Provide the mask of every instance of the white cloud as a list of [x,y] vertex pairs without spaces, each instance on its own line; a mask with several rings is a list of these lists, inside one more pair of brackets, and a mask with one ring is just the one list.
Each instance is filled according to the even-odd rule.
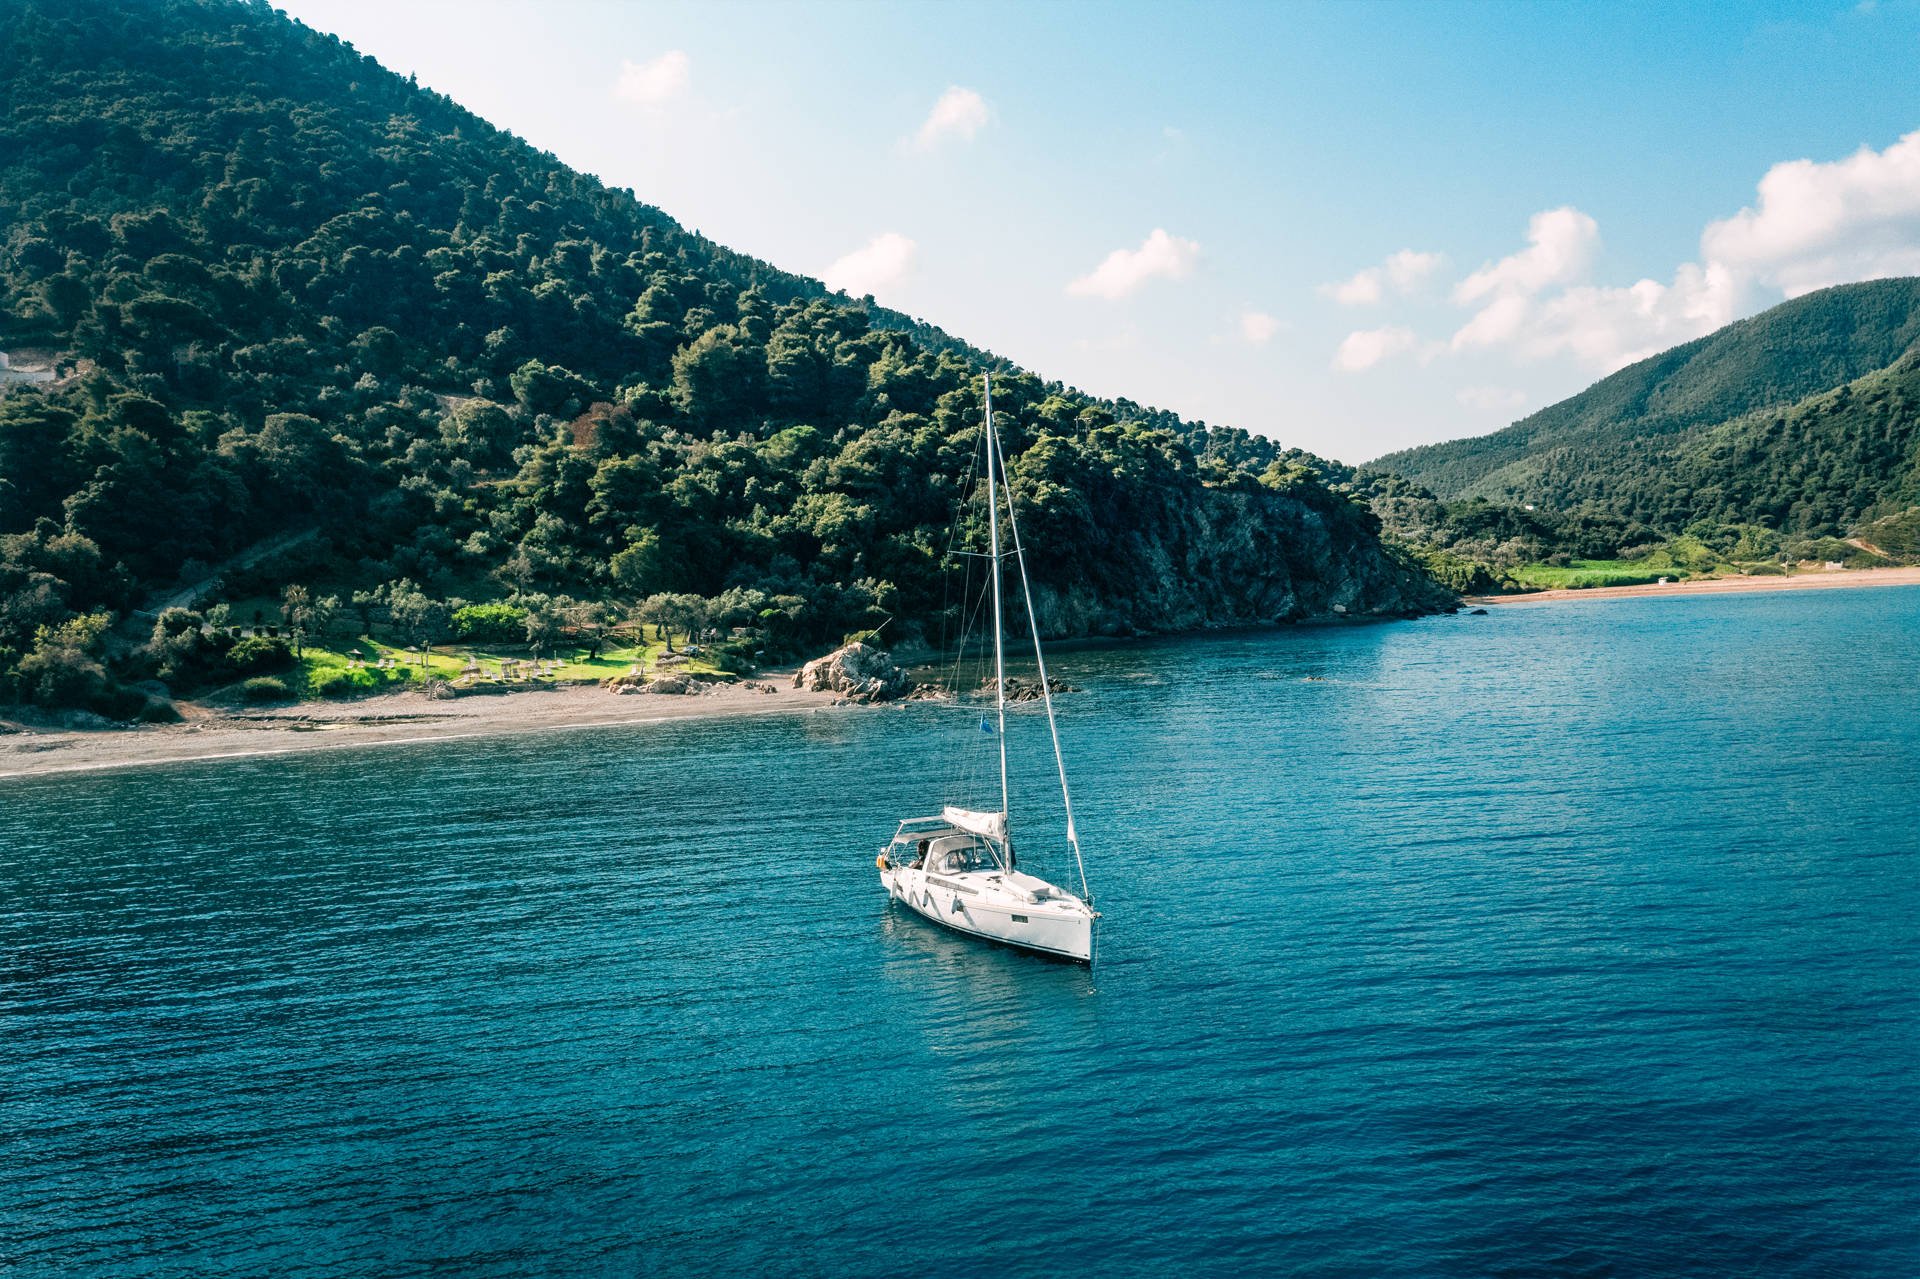
[[691,59],[683,50],[672,50],[644,63],[623,60],[620,74],[613,89],[614,97],[647,107],[659,107],[684,94],[691,86]]
[[1788,298],[1839,283],[1920,273],[1920,132],[1916,130],[1879,152],[1864,147],[1843,160],[1825,163],[1802,159],[1774,164],[1758,182],[1758,205],[1708,225],[1702,234],[1701,255],[1708,268],[1721,267],[1736,279],[1778,289]]
[[1178,280],[1191,275],[1200,251],[1198,242],[1173,236],[1163,229],[1155,228],[1136,250],[1118,249],[1109,254],[1093,271],[1069,283],[1065,290],[1072,296],[1091,296],[1114,300],[1127,296],[1155,278]]
[[1456,302],[1482,305],[1452,336],[1451,350],[1503,349],[1522,363],[1567,355],[1596,370],[1611,371],[1670,346],[1704,334],[1734,319],[1736,284],[1723,268],[1688,263],[1677,270],[1671,285],[1646,278],[1624,288],[1585,283],[1600,239],[1596,221],[1576,208],[1564,207],[1535,214],[1529,224],[1528,247],[1476,271],[1453,290]]
[[1248,308],[1240,313],[1238,325],[1241,338],[1247,343],[1253,345],[1261,345],[1270,340],[1280,328],[1280,321],[1272,315]]
[[1724,271],[1689,263],[1679,268],[1671,285],[1646,278],[1626,287],[1575,286],[1543,299],[1510,294],[1490,302],[1452,336],[1452,350],[1503,348],[1522,363],[1568,354],[1589,367],[1609,372],[1725,325],[1733,319],[1731,282]]
[[1464,387],[1456,392],[1456,400],[1467,408],[1489,412],[1504,412],[1516,410],[1527,402],[1528,396],[1524,390],[1497,386],[1481,385]]
[[1364,269],[1346,280],[1320,286],[1320,294],[1346,305],[1370,305],[1382,301],[1390,290],[1403,294],[1414,291],[1445,263],[1445,255],[1404,249],[1391,255],[1378,265]]
[[1335,369],[1344,372],[1359,372],[1370,368],[1391,357],[1414,350],[1420,346],[1420,339],[1412,329],[1398,326],[1389,326],[1376,329],[1351,332],[1340,344],[1333,363]]
[[943,93],[915,135],[913,144],[916,150],[928,151],[950,137],[970,141],[991,119],[992,112],[985,100],[975,90],[953,85]]
[[1585,277],[1599,243],[1598,224],[1589,215],[1569,206],[1534,214],[1529,224],[1527,248],[1483,267],[1466,278],[1454,290],[1455,301],[1466,304],[1491,296],[1533,295],[1551,286]]
[[839,258],[823,273],[822,280],[829,288],[842,291],[855,298],[878,293],[903,281],[911,271],[917,249],[915,241],[899,233],[887,232],[876,236],[864,246]]
[[[1454,353],[1498,352],[1519,363],[1564,357],[1605,373],[1716,330],[1768,304],[1834,285],[1920,272],[1920,130],[1878,151],[1866,147],[1836,161],[1793,160],[1772,165],[1758,181],[1753,205],[1703,227],[1697,260],[1680,263],[1667,281],[1647,277],[1626,285],[1598,285],[1588,278],[1601,239],[1591,216],[1571,206],[1541,211],[1530,219],[1525,248],[1480,268],[1454,287],[1453,299],[1473,311],[1447,344]],[[1351,333],[1341,345],[1334,367],[1356,372],[1411,350],[1424,360],[1441,350],[1400,327]],[[1391,289],[1390,260],[1321,291],[1354,304],[1382,300]]]
[[1454,350],[1504,345],[1513,341],[1522,333],[1533,311],[1532,303],[1524,296],[1510,295],[1496,299],[1481,310],[1452,336],[1451,345]]

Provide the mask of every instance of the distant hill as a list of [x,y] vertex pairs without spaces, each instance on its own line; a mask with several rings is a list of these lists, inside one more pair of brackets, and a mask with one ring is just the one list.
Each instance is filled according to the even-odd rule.
[[1608,516],[1672,533],[1700,520],[1759,524],[1783,533],[1832,535],[1920,500],[1916,479],[1920,391],[1913,351],[1920,338],[1920,279],[1906,278],[1835,287],[1801,297],[1619,371],[1582,392],[1490,435],[1390,453],[1366,468],[1399,474],[1444,499],[1477,498]]
[[0,5],[0,349],[17,358],[0,404],[0,698],[95,704],[102,686],[153,671],[98,669],[102,629],[117,615],[276,537],[299,550],[252,565],[226,591],[255,601],[293,583],[335,596],[483,601],[597,600],[621,614],[651,596],[727,597],[735,619],[770,618],[768,647],[805,646],[887,622],[890,637],[928,632],[955,609],[943,571],[979,419],[979,372],[994,367],[1014,491],[1031,542],[1042,627],[1057,634],[1156,632],[1253,620],[1421,612],[1451,598],[1405,555],[1382,542],[1376,518],[1274,442],[1044,381],[925,324],[711,243],[633,195],[598,183],[258,0],[8,0]]

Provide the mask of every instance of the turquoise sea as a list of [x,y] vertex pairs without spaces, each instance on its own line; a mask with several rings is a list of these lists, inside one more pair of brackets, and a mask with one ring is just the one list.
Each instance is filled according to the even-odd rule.
[[[1060,653],[1063,724],[1103,933],[1093,972],[966,942],[886,904],[872,862],[895,820],[934,803],[954,712],[926,707],[606,729],[0,782],[0,1272],[9,1275],[1540,1275],[1915,1276],[1920,1257],[1920,588],[1504,607],[1487,616],[1225,635]],[[1045,739],[1018,713],[1016,824],[1047,792]],[[1046,830],[1022,827],[1028,861],[1044,860]]]

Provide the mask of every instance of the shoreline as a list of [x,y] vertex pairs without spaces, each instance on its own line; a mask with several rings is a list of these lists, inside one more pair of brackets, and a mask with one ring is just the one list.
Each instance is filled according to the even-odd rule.
[[[857,709],[835,693],[804,691],[787,686],[788,672],[766,672],[778,691],[765,694],[730,683],[703,694],[616,696],[593,684],[527,689],[504,695],[435,700],[418,690],[390,692],[344,702],[306,702],[284,707],[226,711],[181,702],[186,719],[179,724],[79,729],[0,723],[0,781],[230,759],[267,757],[363,747],[415,745],[540,731]],[[1508,607],[1594,600],[1740,594],[1778,591],[1920,585],[1920,566],[1851,570],[1777,577],[1732,577],[1650,585],[1554,590],[1519,595],[1462,597],[1462,607]],[[1075,647],[1122,645],[1141,637],[1093,637]]]
[[403,746],[576,727],[604,727],[853,709],[836,693],[798,690],[781,683],[776,693],[763,693],[728,684],[699,695],[614,695],[594,685],[525,690],[506,695],[435,700],[416,690],[380,694],[350,702],[302,703],[288,707],[228,713],[182,704],[188,718],[179,724],[87,729],[20,727],[18,731],[0,733],[0,782],[25,778],[379,746]]
[[1920,566],[1856,569],[1783,576],[1728,577],[1655,584],[1551,590],[1521,594],[1490,596],[1462,596],[1464,605],[1477,607],[1556,603],[1587,600],[1741,594],[1779,591],[1920,585]]

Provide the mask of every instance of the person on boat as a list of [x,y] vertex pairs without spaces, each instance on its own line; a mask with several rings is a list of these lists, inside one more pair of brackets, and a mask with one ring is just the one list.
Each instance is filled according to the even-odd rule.
[[924,866],[929,846],[930,840],[921,838],[917,845],[916,855],[910,864],[910,868],[918,869]]

